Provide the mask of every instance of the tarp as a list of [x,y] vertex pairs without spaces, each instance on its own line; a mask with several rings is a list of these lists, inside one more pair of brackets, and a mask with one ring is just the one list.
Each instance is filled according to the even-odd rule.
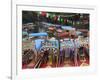
[[62,26],[61,25],[62,29],[67,30],[74,30],[76,29],[71,26]]
[[29,34],[29,37],[34,37],[43,36],[47,36],[48,34],[44,32],[40,32],[42,33],[33,33]]
[[35,47],[37,51],[41,49],[40,48],[42,47],[42,42],[44,42],[44,39],[36,39],[35,42]]

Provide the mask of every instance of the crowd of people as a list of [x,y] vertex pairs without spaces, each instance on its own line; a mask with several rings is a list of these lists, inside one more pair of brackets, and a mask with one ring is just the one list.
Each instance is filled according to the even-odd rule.
[[[39,58],[43,57],[43,55],[45,59],[43,59],[41,65],[44,64],[50,63],[48,64],[51,65],[55,65],[53,66],[57,67],[63,64],[68,61],[71,61],[69,62],[73,63],[74,66],[79,66],[79,63],[77,62],[81,61],[81,62],[87,59],[88,59],[89,62],[89,40],[88,31],[85,36],[81,34],[82,35],[77,35],[77,38],[75,33],[75,35],[68,34],[66,35],[69,37],[64,36],[66,37],[62,36],[64,37],[60,36],[61,37],[60,38],[52,36],[47,35],[50,33],[33,33],[28,35],[28,39],[33,43],[32,46],[33,46],[32,48],[32,52],[33,54],[31,56],[33,55],[34,56],[33,59],[34,57],[33,61],[36,63],[38,62]],[[63,33],[64,32],[60,33],[60,35]],[[22,59],[24,60],[24,59],[26,60],[27,58]],[[30,36],[31,34],[31,38]],[[71,35],[71,37],[69,36]]]

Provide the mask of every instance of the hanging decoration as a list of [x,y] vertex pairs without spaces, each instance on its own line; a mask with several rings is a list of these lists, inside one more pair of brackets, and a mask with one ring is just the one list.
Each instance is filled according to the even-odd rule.
[[58,21],[60,21],[60,16],[58,16]]
[[46,11],[45,13],[44,11],[40,14],[45,17],[46,15]]
[[64,19],[62,17],[60,20],[62,24],[64,20]]
[[50,15],[50,19],[54,18],[53,17],[53,15]]
[[41,11],[38,12],[41,16],[42,12]]
[[[63,17],[62,15],[58,15],[51,13],[43,11],[42,12],[40,11],[39,10],[38,14],[44,17],[49,18],[52,20],[57,21],[63,24],[67,24],[66,23],[74,25],[75,23],[72,21],[73,17],[77,18],[75,17],[77,16],[69,17]],[[77,24],[80,24],[78,21]],[[83,16],[82,14],[81,16]]]
[[69,22],[69,20],[67,19],[68,24]]
[[56,15],[54,18],[55,22],[56,21],[58,17]]
[[75,25],[75,24],[74,20],[72,24]]
[[57,15],[53,14],[53,18],[54,17]]
[[67,23],[67,19],[64,19],[64,23]]
[[46,17],[48,18],[49,17],[49,13],[46,13]]

